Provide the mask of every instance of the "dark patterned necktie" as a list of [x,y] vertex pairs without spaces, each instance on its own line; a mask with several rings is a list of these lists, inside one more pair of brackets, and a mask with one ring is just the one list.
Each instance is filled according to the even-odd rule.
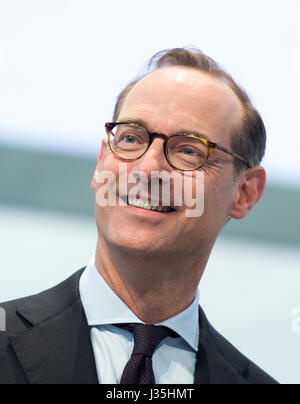
[[155,381],[152,364],[152,357],[155,350],[159,343],[167,336],[178,336],[174,332],[166,327],[146,324],[119,324],[118,326],[132,332],[134,337],[134,348],[130,359],[126,365],[121,378],[120,384],[155,384]]

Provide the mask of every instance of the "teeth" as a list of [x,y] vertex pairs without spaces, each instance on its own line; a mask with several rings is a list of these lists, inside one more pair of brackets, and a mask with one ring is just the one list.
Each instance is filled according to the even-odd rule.
[[128,203],[129,205],[138,207],[150,210],[162,212],[169,212],[173,210],[169,207],[159,206],[151,206],[147,200],[138,199],[133,197],[128,197]]

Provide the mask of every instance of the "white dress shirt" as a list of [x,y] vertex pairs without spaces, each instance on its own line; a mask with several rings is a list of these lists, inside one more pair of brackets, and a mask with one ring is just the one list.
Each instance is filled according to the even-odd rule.
[[[132,333],[113,325],[121,323],[143,323],[112,290],[97,270],[95,263],[94,255],[82,275],[79,287],[81,299],[88,323],[91,328],[91,339],[94,352],[99,382],[101,384],[119,384],[124,369],[132,354],[134,343]],[[192,304],[182,312],[158,325],[166,326],[176,332],[179,336],[178,338],[166,337],[158,346],[153,355],[153,370],[155,378],[157,384],[193,384],[196,356],[198,345],[199,330],[198,317],[199,291]]]

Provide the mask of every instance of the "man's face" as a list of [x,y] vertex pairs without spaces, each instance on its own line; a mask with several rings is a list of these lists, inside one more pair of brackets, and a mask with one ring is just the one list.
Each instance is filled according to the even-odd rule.
[[[115,206],[99,207],[96,203],[96,221],[100,238],[114,247],[123,248],[128,252],[136,255],[187,254],[194,254],[195,260],[200,252],[209,253],[230,212],[235,192],[235,185],[233,179],[233,157],[214,149],[207,163],[200,169],[204,174],[204,214],[200,217],[187,217],[186,213],[189,208],[184,205],[169,213],[162,213],[129,206]],[[129,93],[122,107],[118,121],[141,120],[145,123],[149,131],[162,133],[168,136],[185,131],[203,134],[212,141],[231,150],[231,136],[234,129],[241,123],[241,105],[233,91],[223,82],[197,70],[178,67],[169,67],[154,72],[139,81]],[[164,140],[156,137],[145,155],[133,162],[127,163],[128,176],[133,171],[143,171],[151,184],[151,171],[166,171],[171,173],[175,170],[169,165],[164,155],[163,146]],[[120,162],[107,147],[99,169],[114,173],[118,181]],[[195,193],[196,187],[196,173],[191,171],[191,182]],[[100,185],[96,185],[96,194]]]

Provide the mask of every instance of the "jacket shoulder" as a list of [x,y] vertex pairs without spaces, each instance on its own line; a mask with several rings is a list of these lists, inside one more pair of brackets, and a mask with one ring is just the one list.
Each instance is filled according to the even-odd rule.
[[2,303],[0,305],[2,316],[0,335],[0,384],[23,384],[27,383],[25,376],[11,344],[11,338],[23,334],[30,328],[53,317],[57,314],[63,312],[79,298],[79,280],[82,273],[85,268],[82,268],[66,280],[55,286],[38,294]]
[[208,323],[208,332],[216,348],[221,355],[237,370],[242,369],[243,365],[248,364],[244,370],[241,375],[244,379],[247,384],[279,384],[274,379],[245,356],[226,339],[217,331],[216,331],[212,325]]
[[51,288],[34,295],[18,299],[0,303],[0,307],[3,319],[2,323],[2,333],[18,333],[24,331],[39,321],[39,319],[46,319],[61,311],[73,302],[77,298],[79,298],[79,280],[81,275],[85,268],[81,268],[80,270],[59,284]]

